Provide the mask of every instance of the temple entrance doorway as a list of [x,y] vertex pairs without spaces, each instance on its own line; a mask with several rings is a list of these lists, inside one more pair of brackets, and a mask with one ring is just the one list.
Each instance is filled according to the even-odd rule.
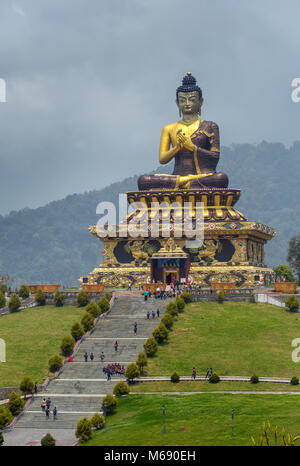
[[179,282],[179,268],[170,270],[171,269],[165,268],[163,272],[164,276],[164,278],[163,282],[167,284],[175,283]]

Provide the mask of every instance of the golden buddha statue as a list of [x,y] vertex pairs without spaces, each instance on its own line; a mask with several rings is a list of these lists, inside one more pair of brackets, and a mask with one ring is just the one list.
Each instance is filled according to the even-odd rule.
[[172,175],[165,174],[145,175],[140,176],[138,180],[138,186],[140,190],[175,189],[228,188],[228,176],[224,173],[215,173],[220,154],[219,131],[216,123],[199,119],[203,102],[202,91],[196,84],[196,79],[189,73],[183,78],[182,85],[176,90],[176,102],[182,120],[168,125],[163,128],[160,142],[159,157],[160,164],[166,164],[175,158],[174,170]]

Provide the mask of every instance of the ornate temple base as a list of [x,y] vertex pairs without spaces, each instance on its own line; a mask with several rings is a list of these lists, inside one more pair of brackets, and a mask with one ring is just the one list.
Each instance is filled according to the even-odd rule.
[[[247,221],[243,214],[233,208],[240,195],[240,191],[231,189],[209,189],[198,190],[146,192],[140,191],[127,193],[129,203],[133,205],[140,201],[146,209],[149,226],[140,238],[121,237],[121,229],[139,214],[133,212],[117,227],[115,236],[110,235],[103,240],[96,226],[91,226],[90,230],[92,234],[103,241],[103,264],[93,270],[86,280],[90,283],[101,283],[105,286],[126,287],[130,283],[136,287],[151,282],[169,283],[173,282],[184,283],[188,282],[197,285],[209,287],[215,282],[224,282],[243,287],[274,283],[274,271],[264,266],[264,244],[275,235],[274,230],[260,223]],[[184,202],[192,203],[192,217],[196,217],[197,202],[203,202],[204,230],[204,243],[201,247],[187,248],[186,237],[176,238],[174,232],[175,219],[182,215]],[[152,202],[178,203],[170,217],[169,237],[165,237],[164,210],[160,212],[157,236],[152,238],[150,225],[152,216],[151,207]]]

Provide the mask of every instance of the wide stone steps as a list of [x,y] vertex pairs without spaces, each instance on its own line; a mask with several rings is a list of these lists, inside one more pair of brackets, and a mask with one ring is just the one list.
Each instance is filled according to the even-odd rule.
[[26,411],[17,424],[14,428],[23,428],[25,427],[29,429],[75,429],[80,418],[86,417],[91,418],[94,413],[90,413],[86,414],[82,413],[58,413],[56,421],[55,419],[54,421],[52,411],[48,420],[43,412],[34,412]]
[[55,405],[59,412],[95,412],[100,410],[102,400],[103,396],[101,394],[93,395],[85,395],[87,394],[80,395],[76,394],[71,395],[50,393],[40,397],[35,397],[31,403],[28,408],[29,411],[42,412],[41,407],[41,402],[44,396],[47,400],[48,396],[51,400],[51,404],[50,408],[52,412]]
[[[102,378],[106,378],[106,376],[103,372],[103,367],[107,366],[108,362],[96,362],[95,360],[92,362],[88,361],[87,363],[83,362],[74,362],[66,364],[63,371],[61,375],[62,378],[79,378],[78,374],[80,371],[80,377],[89,379]],[[125,369],[129,361],[124,361]],[[111,362],[118,362],[116,361],[108,361]]]

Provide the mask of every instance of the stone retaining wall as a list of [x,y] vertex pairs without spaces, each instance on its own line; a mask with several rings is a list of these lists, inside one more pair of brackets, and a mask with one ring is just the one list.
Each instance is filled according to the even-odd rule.
[[[234,289],[224,290],[225,301],[239,301],[246,302],[253,301],[253,296],[254,288],[236,288]],[[201,289],[197,290],[184,290],[189,292],[191,296],[192,302],[203,301],[217,301],[217,297],[219,290],[205,289]]]

